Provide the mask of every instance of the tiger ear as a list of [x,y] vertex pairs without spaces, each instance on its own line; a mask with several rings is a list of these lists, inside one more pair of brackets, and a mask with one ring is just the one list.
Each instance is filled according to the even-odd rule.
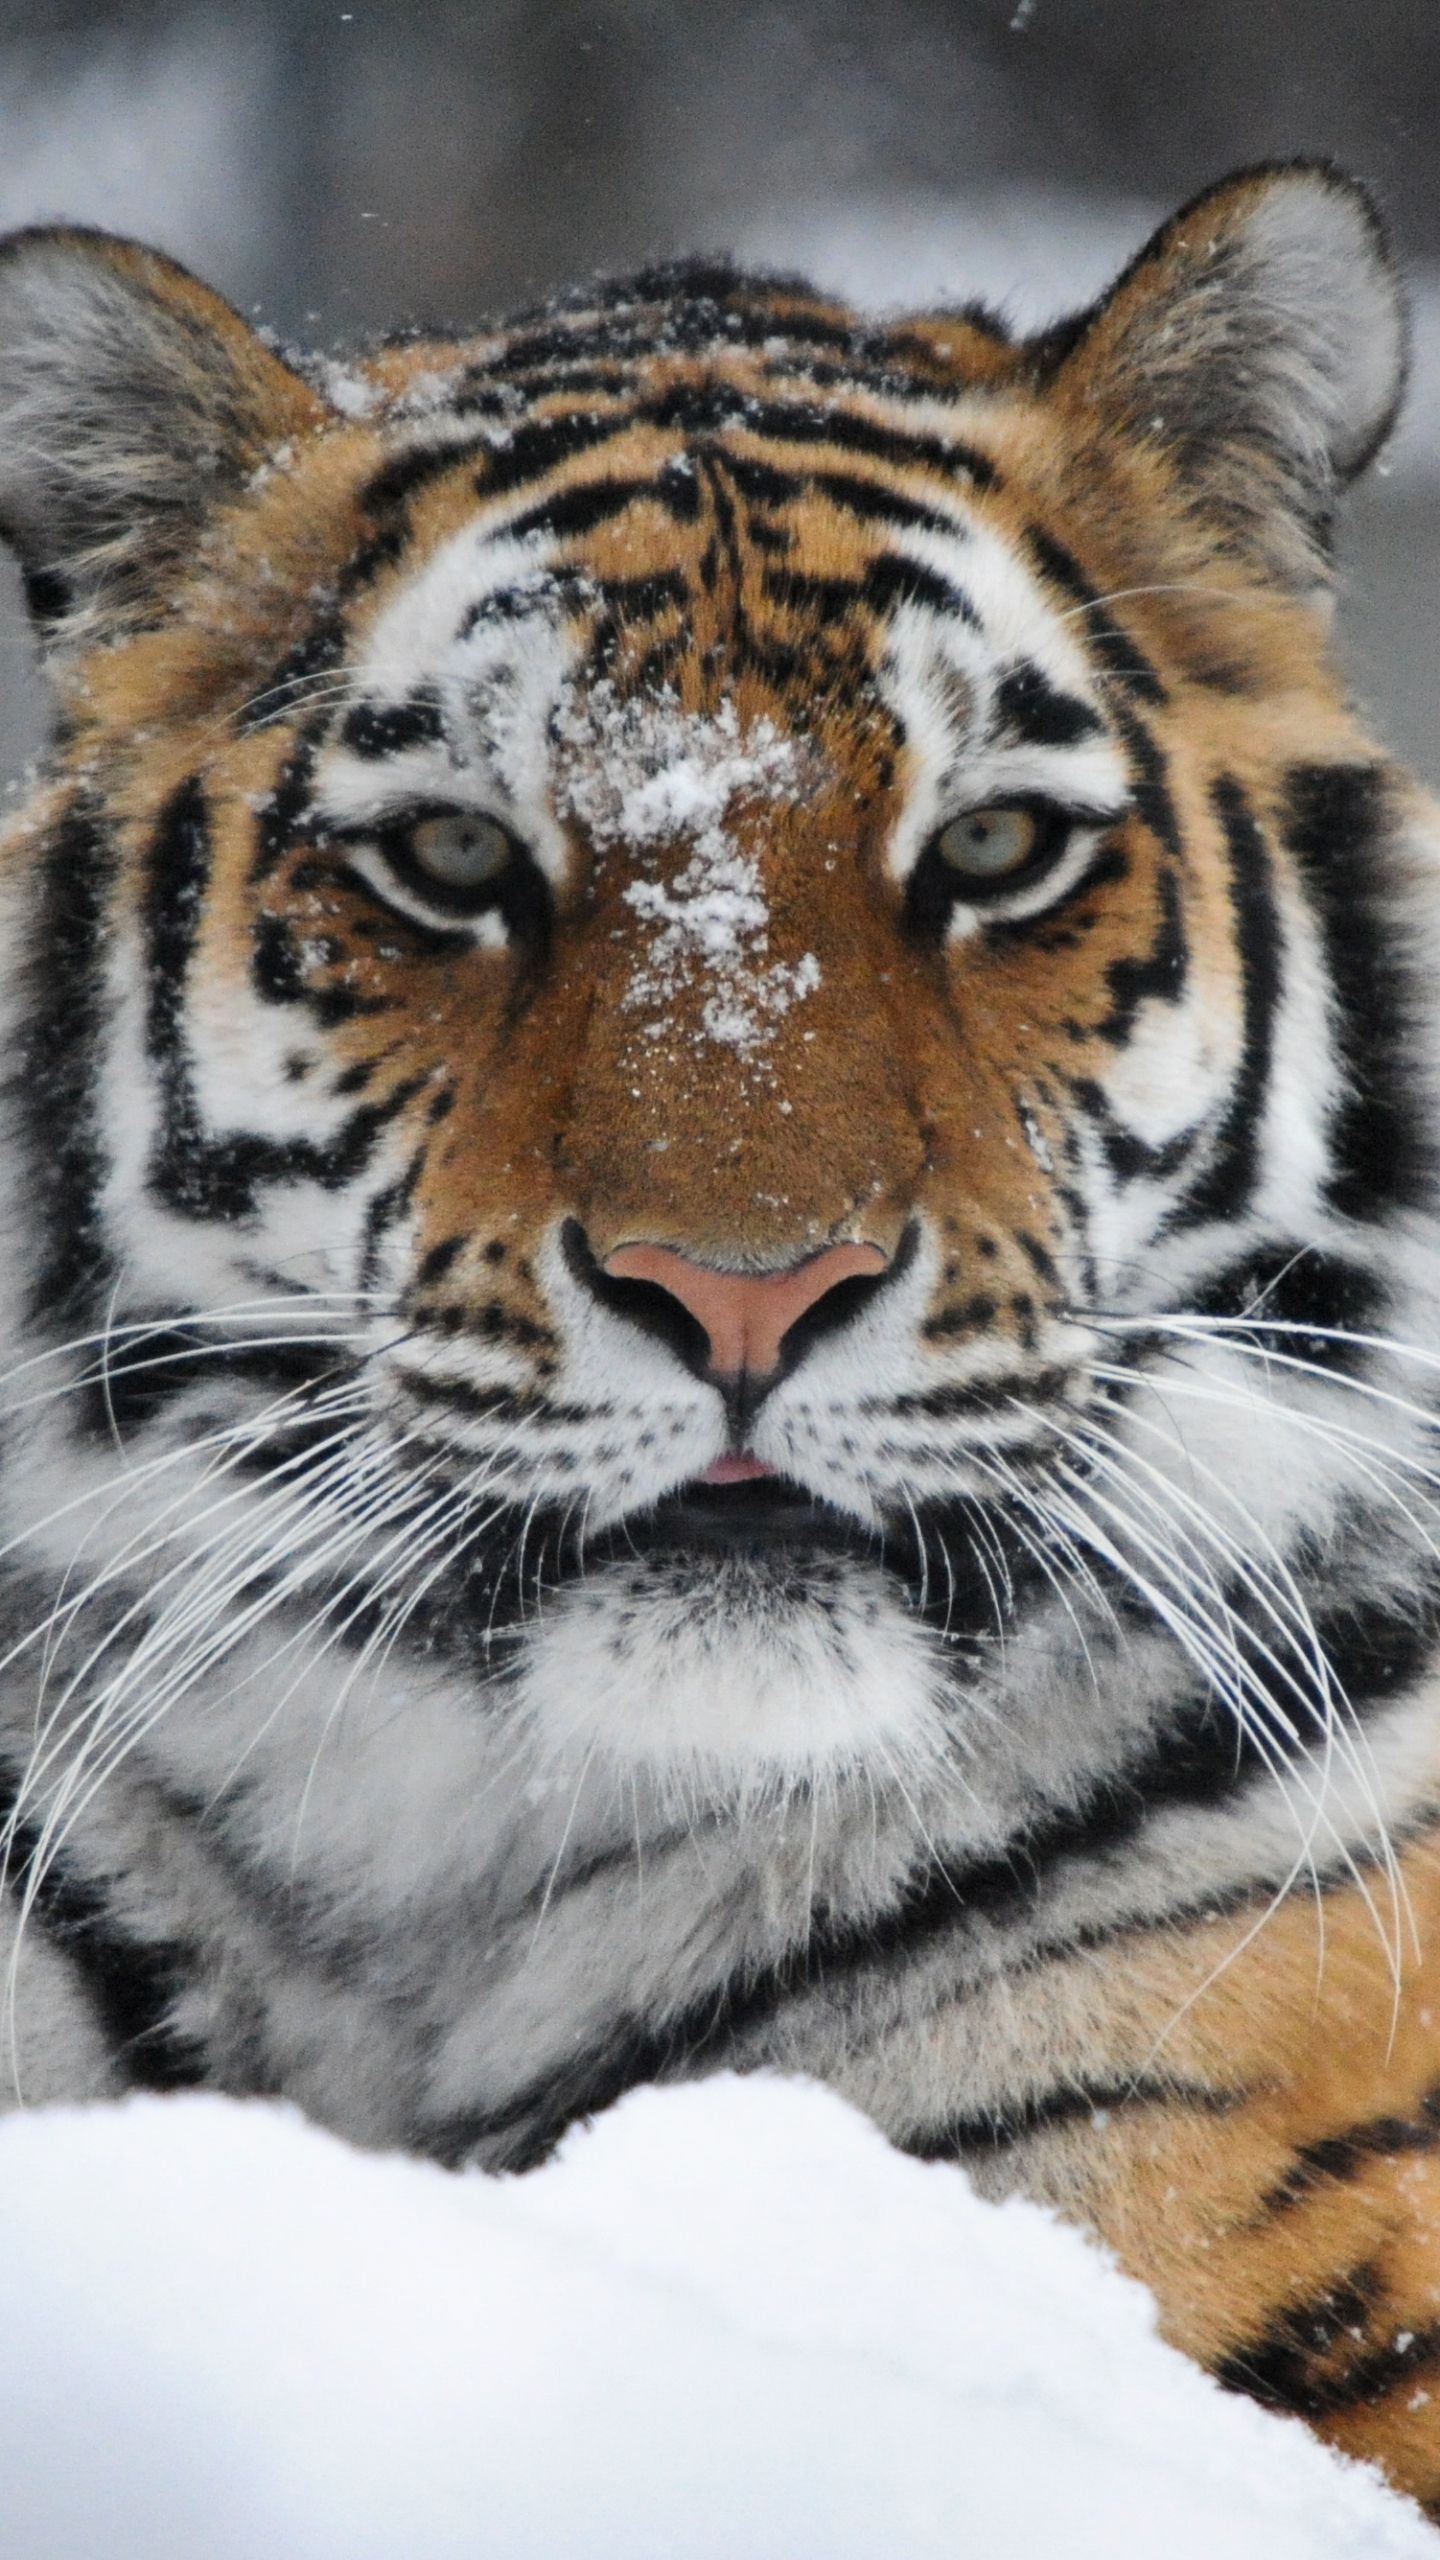
[[35,622],[52,647],[117,637],[145,620],[194,546],[206,518],[287,438],[318,424],[329,414],[310,388],[266,346],[230,306],[173,262],[152,250],[92,230],[47,228],[21,231],[0,242],[0,533],[17,552]]
[[1057,396],[1084,415],[1106,417],[1171,461],[1184,492],[1239,547],[1291,586],[1305,591],[1324,579],[1336,495],[1378,452],[1398,413],[1407,374],[1408,330],[1404,298],[1381,220],[1367,192],[1326,164],[1291,163],[1242,171],[1196,198],[1164,225],[1093,309],[1035,342],[1033,352]]

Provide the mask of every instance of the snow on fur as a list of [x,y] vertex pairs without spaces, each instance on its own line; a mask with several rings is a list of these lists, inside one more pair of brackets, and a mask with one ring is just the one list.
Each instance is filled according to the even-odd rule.
[[673,1028],[667,1009],[699,973],[710,981],[700,1013],[704,1038],[747,1055],[765,1044],[778,1017],[819,987],[821,971],[813,952],[791,964],[767,961],[770,916],[759,865],[736,842],[724,823],[732,802],[779,804],[800,798],[807,779],[803,752],[765,719],[742,734],[734,704],[727,701],[713,718],[685,712],[676,701],[622,701],[602,682],[581,705],[569,700],[554,723],[563,755],[560,803],[586,826],[597,849],[625,845],[643,855],[679,842],[691,845],[690,859],[670,881],[639,878],[622,895],[650,936],[647,953],[625,993],[626,1008],[647,1013],[647,1036],[660,1039]]

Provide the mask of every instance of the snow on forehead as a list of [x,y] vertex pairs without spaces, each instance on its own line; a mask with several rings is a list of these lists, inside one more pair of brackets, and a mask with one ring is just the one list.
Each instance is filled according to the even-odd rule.
[[[813,952],[789,961],[770,959],[770,912],[759,862],[738,844],[726,823],[737,800],[750,812],[793,804],[810,793],[818,770],[814,751],[760,719],[742,730],[732,701],[712,715],[689,713],[671,696],[622,699],[603,681],[582,694],[568,685],[555,719],[557,806],[583,826],[598,852],[625,849],[639,858],[640,873],[621,893],[645,937],[623,999],[626,1009],[644,1015],[640,1036],[653,1043],[678,1036],[674,1006],[687,991],[699,993],[699,1028],[688,1037],[753,1057],[769,1043],[781,1018],[819,986],[821,972]],[[689,856],[669,879],[659,878],[659,856],[679,845]]]
[[815,750],[779,730],[767,717],[741,727],[735,704],[727,699],[715,714],[688,713],[671,692],[622,697],[608,680],[583,688],[568,684],[552,726],[557,745],[557,792],[561,805],[583,825],[597,847],[627,846],[635,850],[715,828],[741,795],[747,804],[789,805],[809,795],[818,774]]

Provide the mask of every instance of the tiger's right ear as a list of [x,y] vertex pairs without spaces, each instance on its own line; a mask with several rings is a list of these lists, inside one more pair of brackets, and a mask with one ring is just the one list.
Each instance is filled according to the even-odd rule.
[[223,299],[158,252],[99,232],[67,227],[23,230],[0,242],[0,534],[17,552],[40,636],[55,650],[119,637],[146,622],[193,548],[206,519],[284,441],[323,423],[331,413],[305,382],[273,353]]

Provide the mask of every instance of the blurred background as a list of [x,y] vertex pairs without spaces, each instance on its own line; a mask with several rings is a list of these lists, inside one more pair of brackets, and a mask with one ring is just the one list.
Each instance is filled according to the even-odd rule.
[[[876,309],[985,294],[1027,324],[1088,298],[1174,203],[1236,163],[1292,154],[1328,154],[1375,185],[1411,274],[1416,314],[1416,371],[1407,426],[1351,510],[1341,635],[1354,680],[1382,735],[1440,784],[1435,590],[1440,564],[1440,32],[1438,0],[977,0],[353,0],[0,0],[0,227],[63,216],[112,227],[163,246],[285,337],[340,349],[401,320],[472,324],[586,275],[703,248],[803,270]],[[46,709],[11,586],[0,593],[0,775],[14,777],[42,735]]]

